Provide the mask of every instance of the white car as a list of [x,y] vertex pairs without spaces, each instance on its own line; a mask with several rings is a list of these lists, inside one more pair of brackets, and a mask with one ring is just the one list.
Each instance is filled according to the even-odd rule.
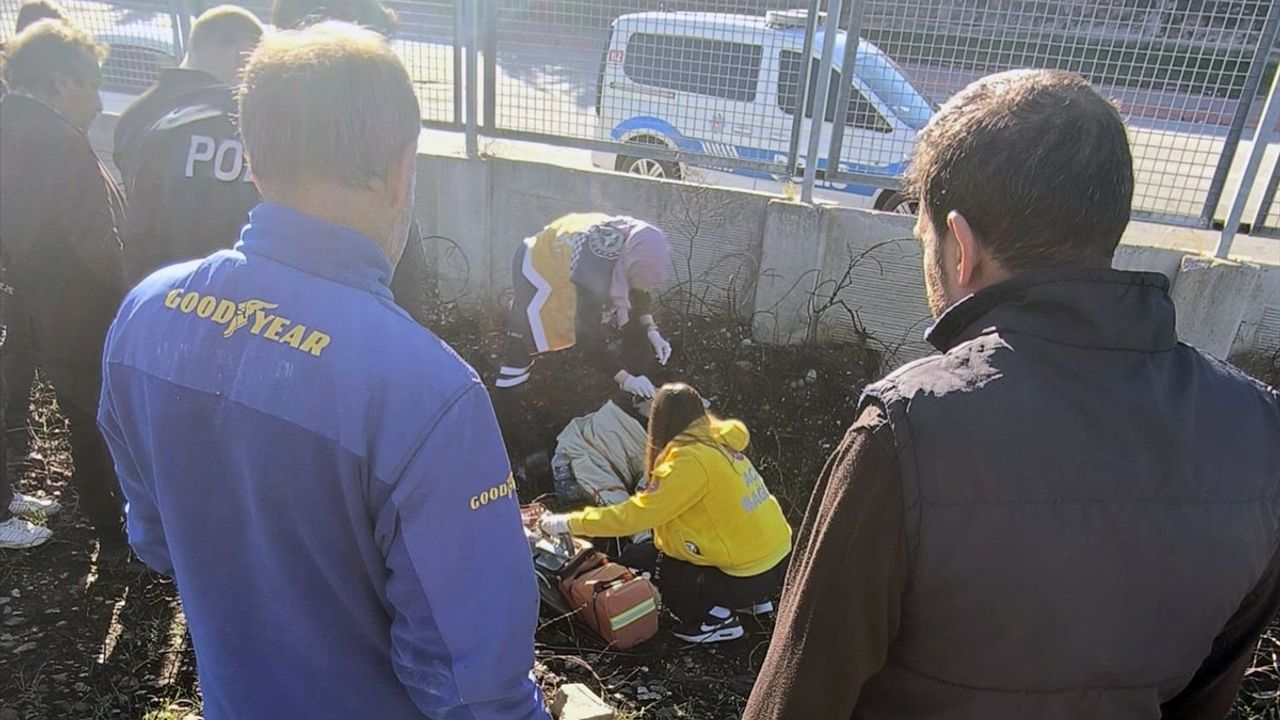
[[[615,20],[598,79],[597,109],[601,139],[635,145],[635,153],[593,152],[595,166],[655,177],[698,179],[719,184],[778,193],[793,179],[786,174],[716,166],[715,156],[751,159],[786,164],[796,111],[801,99],[806,11],[783,11],[760,16],[704,13],[653,12],[624,15]],[[934,105],[912,85],[893,60],[864,39],[858,43],[847,115],[840,124],[833,121],[847,34],[836,29],[834,69],[819,146],[817,196],[843,204],[903,212],[912,210],[902,196],[889,187],[825,180],[832,131],[843,132],[840,171],[892,178],[902,173],[918,133],[934,114]],[[657,146],[707,157],[678,163],[645,155],[645,146]],[[812,44],[810,86],[815,86],[825,30],[820,28]],[[802,167],[812,121],[803,119],[798,150]],[[814,92],[806,109],[811,118]]]

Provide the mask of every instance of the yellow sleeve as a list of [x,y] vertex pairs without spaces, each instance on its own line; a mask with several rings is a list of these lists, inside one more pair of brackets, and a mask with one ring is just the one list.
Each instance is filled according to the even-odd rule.
[[569,514],[569,527],[572,532],[590,537],[622,537],[655,528],[668,522],[692,507],[707,491],[707,473],[695,457],[673,453],[672,457],[655,469],[650,480],[651,489],[631,496],[626,501],[612,506],[588,508]]

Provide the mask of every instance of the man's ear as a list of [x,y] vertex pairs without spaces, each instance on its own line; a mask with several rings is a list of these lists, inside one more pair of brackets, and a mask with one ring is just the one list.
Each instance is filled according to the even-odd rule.
[[976,235],[965,217],[957,211],[949,212],[947,218],[948,234],[955,240],[958,250],[958,255],[955,259],[956,282],[959,288],[967,288],[971,286],[979,271],[982,260],[982,256]]
[[417,145],[414,141],[399,156],[392,161],[388,169],[387,179],[390,185],[388,197],[393,208],[399,209],[409,202],[414,199],[406,196],[414,190],[410,181],[415,169]]

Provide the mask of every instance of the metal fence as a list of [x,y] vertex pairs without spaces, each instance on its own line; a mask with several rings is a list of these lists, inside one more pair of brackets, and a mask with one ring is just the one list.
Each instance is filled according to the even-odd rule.
[[[1117,102],[1130,125],[1136,177],[1135,217],[1206,228],[1226,215],[1222,207],[1254,136],[1270,143],[1276,128],[1256,128],[1261,89],[1268,87],[1280,25],[1280,5],[1270,0],[952,0],[590,0],[391,0],[401,22],[391,41],[411,72],[428,126],[465,130],[473,152],[478,135],[549,143],[590,151],[595,165],[659,177],[676,177],[781,193],[792,183],[803,192],[849,204],[908,210],[894,190],[919,131],[944,100],[981,75],[1013,68],[1058,68],[1079,72]],[[180,58],[183,31],[208,0],[67,0],[72,18],[112,46],[104,73],[106,90],[137,93],[151,83],[159,68]],[[1277,233],[1276,173],[1266,164],[1258,182],[1270,181],[1259,205],[1246,211],[1258,234]],[[0,0],[0,39],[11,33],[20,0]],[[242,0],[242,4],[267,20],[269,0]]]

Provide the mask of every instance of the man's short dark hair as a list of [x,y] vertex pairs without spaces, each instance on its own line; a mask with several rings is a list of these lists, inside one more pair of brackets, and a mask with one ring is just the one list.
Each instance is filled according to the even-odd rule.
[[337,20],[363,26],[389,37],[399,24],[396,14],[384,6],[380,0],[274,0],[271,18],[273,25],[280,29],[291,29],[328,20]]
[[67,21],[68,17],[63,9],[51,0],[26,0],[19,10],[15,25],[15,33],[20,33],[28,27],[38,21],[44,19],[52,19],[62,21]]
[[203,12],[192,25],[189,43],[190,48],[195,51],[215,50],[219,48],[241,48],[254,45],[261,39],[263,32],[262,25],[254,15],[243,8],[232,5],[221,5]]
[[9,87],[41,94],[54,92],[58,76],[68,77],[80,82],[88,82],[100,69],[100,63],[105,59],[107,50],[105,46],[97,42],[85,31],[69,23],[53,19],[44,19],[38,21],[8,41],[5,46],[4,76]]
[[916,199],[939,237],[945,235],[947,215],[953,210],[964,216],[984,246],[1007,270],[1016,272],[1066,265],[1108,266],[1129,220],[1134,183],[1131,154],[1124,124],[1115,107],[1095,91],[1084,78],[1070,72],[1049,70],[1000,73],[974,82],[948,101],[920,134],[906,178],[907,192]]

